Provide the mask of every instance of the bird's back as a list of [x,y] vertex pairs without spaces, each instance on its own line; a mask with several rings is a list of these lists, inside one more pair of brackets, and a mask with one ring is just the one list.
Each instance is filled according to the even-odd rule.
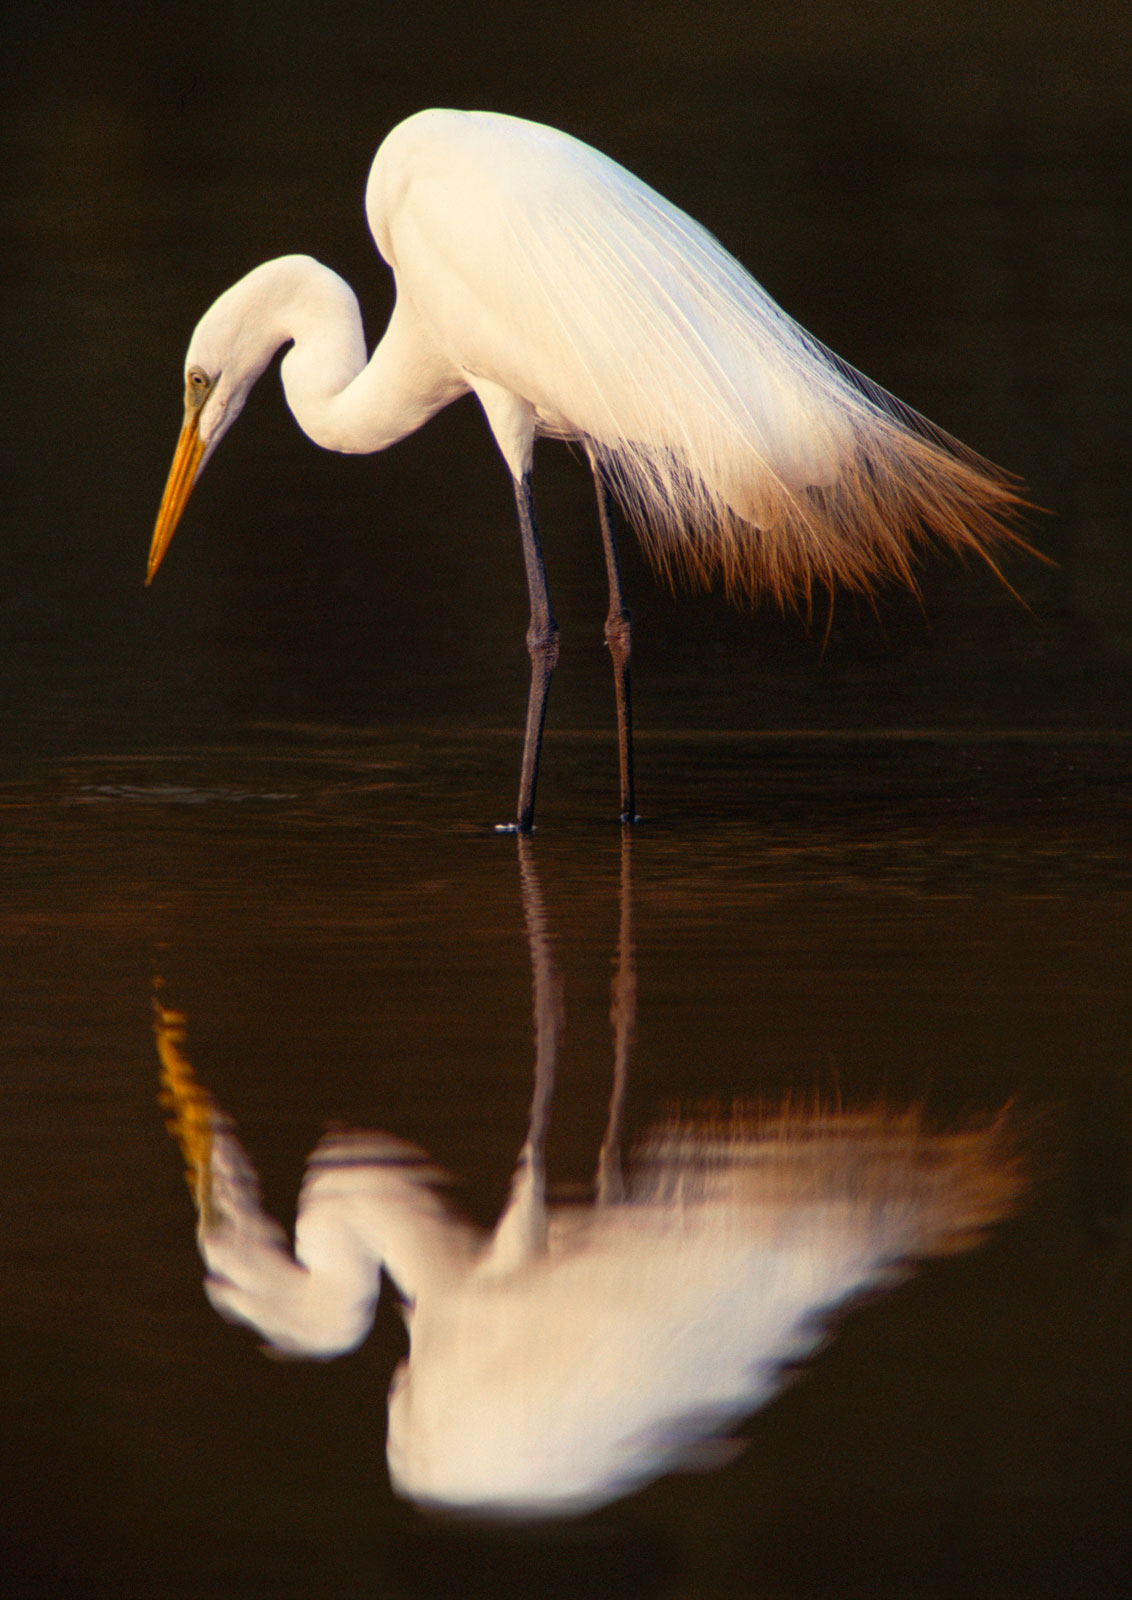
[[[797,487],[830,478],[836,463],[836,440],[822,436],[812,406],[804,428],[789,412],[798,399],[775,366],[775,321],[795,327],[704,229],[623,168],[585,144],[551,128],[496,114],[428,111],[411,118],[390,133],[373,163],[366,203],[376,242],[397,273],[399,290],[410,297],[453,355],[475,375],[488,377],[533,402],[545,432],[692,454],[711,425],[727,427],[738,404],[782,473]],[[739,301],[754,294],[764,323],[758,384],[733,343]]]
[[992,544],[1015,498],[999,475],[838,361],[792,321],[706,230],[615,162],[562,132],[505,116],[437,110],[420,113],[395,128],[377,152],[368,184],[367,210],[377,246],[396,271],[398,290],[451,363],[471,380],[485,379],[530,402],[542,433],[587,441],[657,563],[789,598],[818,581],[865,587],[884,571],[910,575],[909,541],[924,530],[960,547]]

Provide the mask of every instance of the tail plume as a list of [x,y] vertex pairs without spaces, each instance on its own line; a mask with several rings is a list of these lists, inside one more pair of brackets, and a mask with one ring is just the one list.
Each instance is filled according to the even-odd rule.
[[814,589],[840,586],[867,593],[890,577],[916,588],[917,550],[930,541],[982,557],[997,572],[996,551],[1027,546],[1015,528],[1026,505],[1019,482],[957,441],[836,356],[791,318],[707,231],[622,168],[580,145],[551,207],[533,205],[500,219],[500,237],[513,275],[516,334],[546,355],[537,401],[544,431],[583,439],[657,568],[672,578],[703,582],[719,577],[733,593],[806,606]]
[[851,384],[842,363],[828,357],[831,384],[825,397],[833,415],[823,419],[823,466],[803,483],[776,469],[754,439],[738,444],[725,476],[713,479],[681,453],[623,441],[612,445],[590,440],[590,447],[653,565],[671,581],[699,585],[719,579],[730,594],[809,609],[814,591],[839,587],[866,594],[893,579],[916,591],[919,549],[935,543],[952,551],[981,557],[1001,580],[998,555],[1009,548],[1031,551],[1017,525],[1027,506],[1020,483],[855,373]]

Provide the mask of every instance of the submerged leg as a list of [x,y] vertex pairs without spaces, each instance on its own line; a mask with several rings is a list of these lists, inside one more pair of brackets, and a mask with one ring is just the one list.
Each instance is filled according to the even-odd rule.
[[531,672],[516,822],[502,830],[528,833],[532,828],[540,749],[547,696],[559,649],[559,633],[551,608],[535,515],[529,473],[513,481],[520,527],[530,606],[527,646],[531,661]]
[[630,614],[625,606],[621,584],[618,558],[612,525],[612,498],[598,462],[590,456],[595,483],[609,590],[609,611],[605,622],[604,637],[612,659],[618,727],[620,776],[621,823],[631,823],[639,820],[635,812],[631,699],[629,665],[631,649],[631,631]]

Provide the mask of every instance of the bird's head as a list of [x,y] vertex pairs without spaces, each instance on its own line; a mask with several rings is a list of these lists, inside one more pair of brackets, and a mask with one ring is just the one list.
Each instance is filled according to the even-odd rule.
[[185,359],[185,393],[183,422],[150,545],[146,583],[151,582],[167,550],[193,488],[215,448],[243,408],[251,388],[268,365],[275,351],[291,336],[279,325],[277,280],[288,261],[264,263],[231,287],[215,301],[195,328]]

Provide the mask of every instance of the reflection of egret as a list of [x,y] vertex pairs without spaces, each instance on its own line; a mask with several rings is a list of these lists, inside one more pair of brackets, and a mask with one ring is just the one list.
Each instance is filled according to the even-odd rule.
[[578,441],[588,456],[597,489],[610,599],[605,635],[613,660],[619,724],[622,816],[633,818],[628,615],[623,600],[610,518],[612,496],[619,500],[659,568],[703,579],[719,573],[730,588],[808,603],[814,584],[868,590],[889,574],[912,584],[915,544],[926,533],[953,548],[984,553],[1002,538],[1018,498],[1001,474],[834,357],[788,317],[705,230],[607,157],[552,129],[494,114],[427,111],[395,127],[376,154],[365,203],[374,242],[395,273],[398,299],[386,332],[369,361],[356,298],[339,276],[306,256],[288,256],[257,267],[216,301],[193,333],[186,359],[186,417],[150,547],[149,579],[159,566],[198,475],[279,347],[294,343],[281,368],[287,400],[302,429],[323,447],[352,453],[384,450],[469,390],[478,397],[514,481],[529,594],[531,678],[516,827],[530,829],[546,695],[559,650],[529,486],[534,440],[540,434]]
[[[280,1352],[325,1357],[356,1347],[371,1325],[383,1267],[403,1296],[411,1349],[390,1390],[387,1450],[393,1486],[419,1503],[491,1514],[567,1514],[613,1499],[683,1461],[712,1459],[713,1440],[779,1390],[783,1369],[821,1343],[821,1318],[916,1257],[963,1246],[1008,1209],[1017,1183],[991,1129],[942,1137],[923,1134],[914,1117],[813,1111],[668,1123],[648,1135],[623,1181],[615,1149],[625,1087],[624,1070],[617,1073],[593,1203],[551,1206],[545,1194],[544,1152],[561,1012],[543,905],[526,845],[520,845],[524,899],[534,970],[536,1069],[529,1127],[506,1208],[489,1236],[447,1210],[422,1153],[380,1135],[336,1135],[323,1140],[310,1161],[298,1210],[293,1249],[260,1205],[253,1172],[229,1125],[195,1084],[181,1048],[183,1019],[159,1007],[156,1026],[167,1088],[197,1200],[209,1298],[224,1316],[253,1326]],[[626,859],[615,1024],[623,1069],[632,1023],[632,952]]]

